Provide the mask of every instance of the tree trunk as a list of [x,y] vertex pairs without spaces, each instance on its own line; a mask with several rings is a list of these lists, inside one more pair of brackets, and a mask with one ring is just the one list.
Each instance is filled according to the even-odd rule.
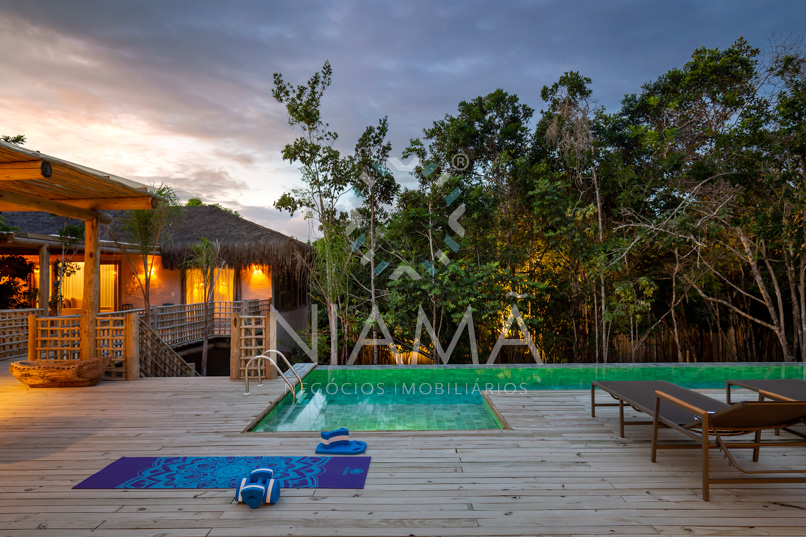
[[[745,250],[747,260],[751,269],[756,283],[761,293],[771,319],[773,328],[781,346],[784,361],[791,362],[793,359],[786,337],[786,333],[783,321],[777,311],[781,305],[782,298],[778,289],[777,280],[773,273],[771,276],[775,285],[778,296],[777,296],[779,303],[777,308],[773,302],[765,282],[756,261],[756,252],[753,251],[750,241],[742,229],[736,228]],[[762,255],[767,262],[766,254],[762,251]]]
[[[371,311],[375,311],[376,305],[375,268],[375,250],[376,246],[375,227],[375,202],[374,193],[371,186],[369,198],[370,206],[370,265],[371,307]],[[379,352],[378,345],[372,345],[373,359],[373,365],[378,365],[379,361]],[[373,324],[373,340],[377,340],[377,334],[376,329]]]
[[[603,363],[608,363],[608,335],[609,331],[607,326],[606,313],[607,309],[606,304],[606,298],[605,279],[604,274],[600,274],[601,307],[602,343],[602,353]],[[592,167],[592,174],[597,206],[598,228],[598,236],[600,248],[603,243],[603,227],[602,204],[600,189],[595,167]]]
[[679,257],[677,248],[675,248],[675,266],[672,277],[672,307],[671,314],[673,325],[675,342],[677,351],[677,359],[679,363],[683,363],[683,357],[679,334],[678,325],[675,313],[676,305],[676,279],[679,268]]
[[209,333],[209,314],[210,298],[212,295],[212,288],[205,302],[204,308],[203,343],[201,365],[201,375],[205,377],[207,373],[208,357]]
[[330,361],[331,365],[338,365],[338,343],[337,320],[337,308],[336,303],[328,302],[327,306],[331,345],[330,354],[331,358]]
[[793,334],[794,338],[793,345],[793,351],[794,357],[802,353],[805,342],[803,338],[804,335],[801,330],[802,322],[802,311],[800,307],[800,300],[798,294],[797,278],[795,272],[792,251],[784,247],[784,258],[791,302]]

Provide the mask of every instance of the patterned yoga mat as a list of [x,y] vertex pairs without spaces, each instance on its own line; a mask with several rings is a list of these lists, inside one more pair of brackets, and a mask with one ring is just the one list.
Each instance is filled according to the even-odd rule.
[[234,488],[237,482],[256,468],[272,468],[282,488],[336,488],[363,489],[371,457],[144,457],[122,457],[77,485],[73,489],[179,489]]

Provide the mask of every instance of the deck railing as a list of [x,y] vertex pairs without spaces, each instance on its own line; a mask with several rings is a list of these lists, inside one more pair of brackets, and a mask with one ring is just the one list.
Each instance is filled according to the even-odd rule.
[[[236,313],[232,316],[231,323],[230,356],[230,379],[244,379],[246,366],[250,359],[276,346],[272,339],[271,329],[272,323],[269,315],[249,315]],[[265,361],[257,366],[263,369],[262,376],[266,378],[274,378],[274,372]]]
[[[151,316],[151,326],[166,343],[172,346],[202,340],[204,329],[204,314],[205,308],[202,302],[192,304],[170,305],[152,307]],[[210,330],[209,334],[213,336],[229,336],[231,331],[231,321],[233,314],[264,315],[268,313],[270,301],[267,299],[221,302],[215,302],[210,305],[208,312],[208,326]]]
[[[107,371],[107,378],[124,380],[144,376],[187,376],[195,374],[195,369],[177,354],[171,347],[202,340],[204,329],[204,303],[160,306],[151,308],[151,326],[144,325],[144,309],[99,313],[97,317],[96,342],[96,356],[108,357],[110,361]],[[27,356],[29,360],[75,360],[80,358],[80,315],[53,317],[41,316],[43,309],[22,310],[7,310],[0,312],[0,358]],[[254,316],[267,315],[269,308],[269,299],[211,303],[208,312],[208,327],[212,336],[230,336],[233,315],[245,314]]]
[[40,309],[19,309],[15,310],[0,310],[0,359],[20,357],[26,356],[28,351],[28,315],[35,315],[40,316],[44,314],[44,310]]

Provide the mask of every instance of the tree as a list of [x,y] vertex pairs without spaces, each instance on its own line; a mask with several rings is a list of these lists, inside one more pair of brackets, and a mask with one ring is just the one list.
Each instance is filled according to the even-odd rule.
[[28,287],[28,280],[34,269],[34,264],[26,260],[23,256],[15,255],[5,255],[0,258],[0,310],[5,309],[11,309],[29,307],[30,300],[32,295],[31,291]]
[[180,216],[178,199],[174,191],[169,185],[162,184],[154,188],[153,193],[161,198],[161,202],[152,210],[132,210],[124,212],[121,218],[115,221],[107,227],[109,235],[123,254],[136,280],[143,297],[145,311],[144,316],[146,324],[150,324],[150,292],[155,260],[159,254],[158,250],[160,241],[167,238],[166,226],[169,220]]
[[[655,241],[663,234],[674,244],[675,271],[690,288],[713,309],[717,330],[722,330],[721,316],[725,313],[771,330],[777,339],[784,359],[789,362],[803,337],[797,272],[793,263],[800,257],[803,229],[801,188],[793,187],[797,178],[799,142],[789,143],[787,133],[787,102],[797,102],[795,108],[803,109],[804,99],[796,81],[800,75],[780,66],[803,64],[790,55],[779,55],[768,67],[759,63],[759,51],[740,38],[726,50],[699,48],[682,69],[674,69],[646,86],[641,95],[626,99],[623,113],[643,168],[651,170],[643,209],[627,211],[633,222],[624,225],[641,229],[645,241]],[[785,295],[784,277],[790,282],[790,296]],[[769,87],[780,88],[769,96],[764,94]]]
[[[355,147],[357,169],[361,172],[359,178],[353,185],[362,198],[369,228],[370,243],[367,255],[370,268],[370,301],[371,311],[375,311],[377,304],[377,289],[376,284],[377,276],[386,266],[376,267],[376,254],[378,250],[378,221],[384,210],[384,206],[392,203],[399,187],[392,173],[385,166],[391,150],[391,144],[385,140],[388,130],[388,122],[385,116],[376,127],[371,126],[367,127]],[[378,364],[378,345],[373,345],[373,363]],[[377,339],[377,335],[373,327],[373,339]]]
[[[59,240],[61,247],[61,258],[54,263],[54,274],[53,291],[48,305],[55,311],[57,316],[61,316],[64,297],[64,279],[76,273],[78,269],[78,265],[71,262],[73,257],[78,251],[78,243],[84,239],[84,226],[68,224],[65,217],[65,224],[59,232]],[[49,270],[49,267],[42,267],[41,270]]]
[[[553,86],[544,86],[541,92],[541,98],[549,104],[548,109],[544,116],[546,141],[555,145],[567,164],[571,168],[575,181],[585,190],[586,183],[590,182],[593,190],[597,223],[597,239],[601,249],[605,239],[605,231],[602,190],[598,173],[597,143],[592,122],[597,111],[592,110],[590,79],[572,71],[565,73]],[[597,334],[596,343],[597,349],[601,340],[601,356],[603,362],[607,363],[610,335],[610,322],[607,305],[607,294],[604,270],[599,267],[599,307],[593,309],[599,320],[595,323]]]
[[325,62],[321,72],[315,73],[306,84],[295,86],[285,82],[281,74],[275,72],[273,95],[275,99],[286,107],[289,125],[298,127],[303,134],[293,142],[285,146],[282,153],[283,159],[300,165],[304,187],[282,195],[274,206],[282,211],[287,211],[292,215],[298,211],[304,211],[306,218],[317,220],[325,244],[320,253],[328,256],[332,253],[339,258],[322,258],[311,268],[318,271],[314,280],[326,306],[329,324],[332,364],[338,364],[338,313],[340,297],[337,293],[344,288],[340,280],[344,275],[339,265],[341,249],[335,245],[344,238],[339,231],[337,203],[347,191],[355,172],[352,159],[343,156],[332,146],[338,137],[321,118],[321,103],[324,92],[331,84],[332,70],[329,62]]
[[0,135],[0,141],[11,144],[18,145],[24,145],[26,141],[25,135]]
[[[185,206],[191,207],[202,206],[207,206],[211,204],[206,204],[199,198],[195,197],[190,199],[186,202]],[[241,216],[237,211],[224,207],[217,203],[211,205],[236,216]]]
[[196,269],[201,272],[203,286],[205,293],[204,311],[203,342],[201,369],[202,376],[206,376],[207,371],[209,334],[211,326],[210,320],[211,316],[211,309],[216,283],[221,270],[226,264],[220,257],[220,244],[216,241],[212,241],[203,236],[199,242],[191,246],[191,256],[183,262],[186,268]]

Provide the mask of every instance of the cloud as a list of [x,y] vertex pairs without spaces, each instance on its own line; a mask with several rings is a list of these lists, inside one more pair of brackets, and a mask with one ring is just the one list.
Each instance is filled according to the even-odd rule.
[[[225,2],[211,1],[131,2],[39,0],[35,2],[0,1],[0,46],[6,53],[0,66],[3,91],[0,101],[0,131],[27,134],[31,148],[134,179],[164,179],[183,191],[217,202],[228,199],[249,206],[259,203],[268,207],[282,193],[300,185],[298,172],[279,156],[283,146],[300,134],[287,121],[284,109],[270,96],[275,71],[294,84],[305,82],[329,58],[334,68],[334,80],[322,103],[324,118],[341,135],[336,148],[349,153],[364,127],[388,115],[394,155],[399,156],[410,140],[465,100],[502,88],[540,111],[539,90],[572,69],[592,78],[598,102],[613,111],[625,93],[637,92],[644,83],[685,62],[697,46],[726,47],[741,35],[762,48],[772,32],[801,34],[806,3],[788,3],[712,1],[654,2],[549,1],[504,3],[469,1],[427,2]],[[254,214],[277,224],[285,216],[256,208]]]
[[244,218],[251,221],[302,241],[307,242],[315,236],[311,229],[311,222],[305,219],[303,215],[297,214],[293,217],[289,217],[287,213],[283,213],[273,208],[268,207],[246,206],[240,204],[234,201],[220,203],[223,206],[236,211]]

